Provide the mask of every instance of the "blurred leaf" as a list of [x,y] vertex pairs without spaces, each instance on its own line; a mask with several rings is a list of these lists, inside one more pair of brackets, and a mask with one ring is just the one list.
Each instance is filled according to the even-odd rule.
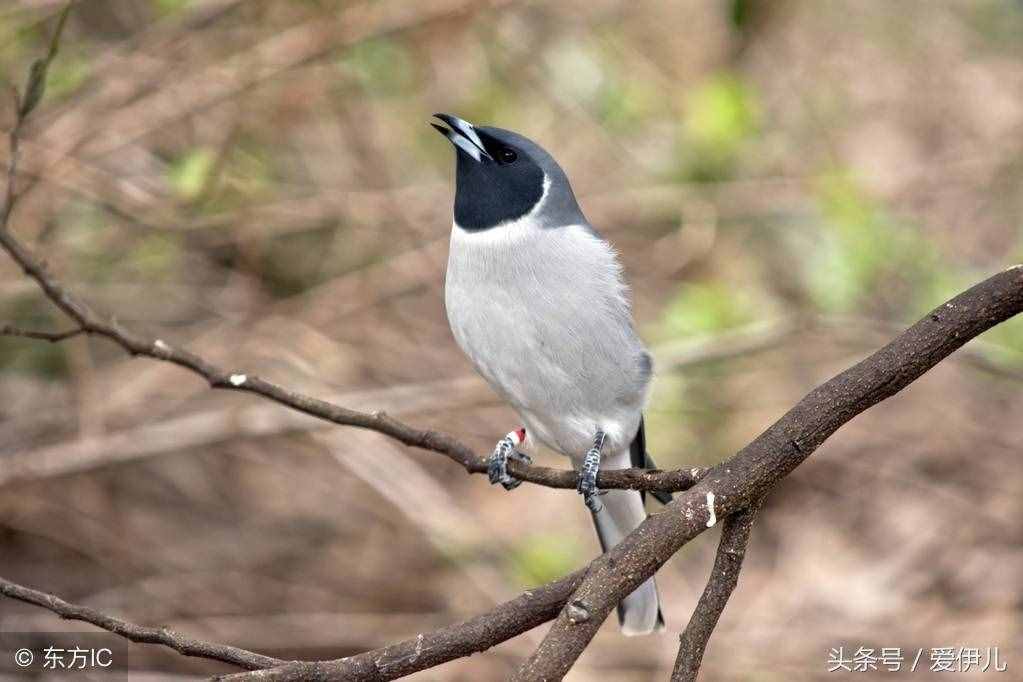
[[515,578],[522,585],[533,586],[545,583],[563,576],[578,567],[582,561],[581,549],[575,539],[564,535],[548,534],[535,534],[523,539],[508,558]]
[[683,145],[681,152],[684,178],[697,181],[712,181],[726,178],[731,175],[743,145],[759,132],[761,116],[758,98],[751,88],[733,74],[725,72],[716,75],[692,91],[686,100],[683,124]]
[[746,324],[754,319],[753,307],[749,299],[741,291],[722,282],[713,281],[705,283],[684,285],[681,290],[668,305],[662,319],[662,333],[670,338],[681,338],[715,333]]
[[752,90],[733,74],[724,73],[716,76],[693,91],[687,102],[685,126],[688,133],[699,145],[728,152],[733,151],[744,139],[757,131],[760,119],[760,111],[757,99]]
[[818,306],[828,312],[847,312],[870,305],[884,312],[899,313],[913,307],[915,294],[923,287],[931,287],[943,267],[937,251],[915,228],[898,220],[865,193],[848,172],[839,171],[825,175],[817,184],[816,193],[822,213],[822,246],[818,253],[807,259],[810,296]]
[[19,118],[25,118],[31,113],[41,100],[44,94],[49,66],[58,53],[60,41],[72,4],[68,3],[60,13],[57,25],[49,44],[48,52],[46,56],[33,62],[31,66],[28,79],[18,112]]
[[159,14],[166,15],[172,15],[177,14],[185,10],[191,4],[192,0],[153,0],[153,4]]
[[212,149],[200,147],[187,152],[171,163],[168,169],[168,179],[176,193],[183,199],[190,200],[197,198],[206,186],[215,163],[215,155]]
[[52,98],[62,98],[76,91],[87,79],[89,72],[89,61],[81,54],[72,55],[66,55],[61,59],[53,63],[49,69],[47,90]]

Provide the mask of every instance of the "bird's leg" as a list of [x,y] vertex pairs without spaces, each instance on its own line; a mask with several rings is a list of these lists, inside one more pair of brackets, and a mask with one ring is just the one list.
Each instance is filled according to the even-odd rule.
[[602,448],[607,435],[602,431],[597,431],[593,446],[585,455],[580,471],[576,490],[583,496],[584,502],[591,512],[596,513],[602,510],[603,505],[598,496],[601,492],[597,489],[596,480],[600,465]]
[[494,451],[488,461],[488,476],[491,484],[499,483],[507,490],[512,490],[522,482],[507,473],[507,463],[509,459],[518,461],[528,464],[532,461],[529,456],[517,450],[517,446],[525,440],[526,432],[523,427],[511,432],[499,441],[495,447]]

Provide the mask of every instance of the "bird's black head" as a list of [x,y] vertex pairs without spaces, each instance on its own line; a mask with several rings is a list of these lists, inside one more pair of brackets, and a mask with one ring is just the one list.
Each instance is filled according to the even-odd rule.
[[485,230],[525,216],[543,200],[544,204],[540,222],[556,226],[557,219],[574,220],[574,216],[560,215],[579,211],[566,176],[551,156],[534,142],[514,132],[492,127],[477,127],[459,118],[446,114],[435,114],[450,127],[431,124],[456,147],[456,190],[454,210],[455,223],[463,229],[472,231]]

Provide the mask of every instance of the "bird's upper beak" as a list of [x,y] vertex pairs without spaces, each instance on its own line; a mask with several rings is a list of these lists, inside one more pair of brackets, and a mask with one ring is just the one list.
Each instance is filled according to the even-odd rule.
[[487,152],[478,134],[473,125],[466,121],[449,114],[438,113],[433,115],[447,124],[451,128],[446,128],[431,121],[431,125],[457,147],[465,152],[476,162],[482,162],[483,158],[493,160],[492,156]]

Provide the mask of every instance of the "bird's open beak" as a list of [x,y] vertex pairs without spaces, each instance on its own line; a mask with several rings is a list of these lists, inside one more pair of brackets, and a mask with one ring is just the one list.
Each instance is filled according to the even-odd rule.
[[433,115],[448,125],[450,129],[431,122],[431,125],[457,147],[465,152],[477,162],[481,162],[483,158],[493,160],[491,156],[486,150],[473,125],[457,117],[447,114],[439,113]]

